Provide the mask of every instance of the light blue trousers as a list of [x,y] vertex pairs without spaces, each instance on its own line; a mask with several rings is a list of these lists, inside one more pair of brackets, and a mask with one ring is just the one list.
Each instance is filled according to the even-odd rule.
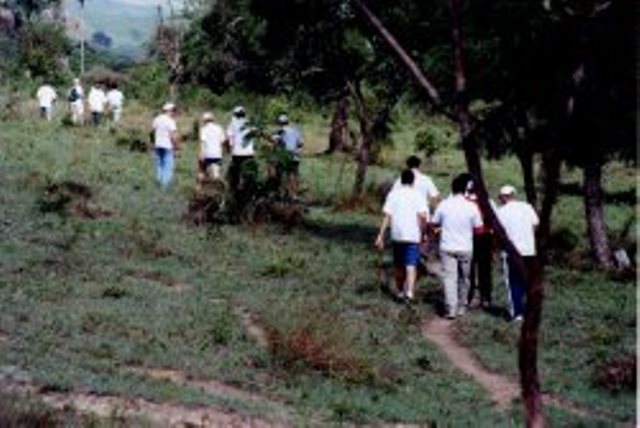
[[172,181],[174,168],[174,155],[173,150],[169,149],[160,148],[156,148],[154,154],[155,163],[156,167],[156,178],[159,183],[162,187],[167,187],[170,183]]

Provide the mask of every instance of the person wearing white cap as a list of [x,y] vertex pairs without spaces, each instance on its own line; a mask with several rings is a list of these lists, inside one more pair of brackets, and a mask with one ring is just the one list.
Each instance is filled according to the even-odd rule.
[[483,225],[481,214],[476,204],[466,199],[465,194],[468,183],[468,174],[462,174],[453,179],[451,187],[452,195],[440,203],[435,212],[432,221],[433,225],[441,227],[440,249],[441,271],[441,278],[444,290],[446,310],[445,316],[449,319],[453,319],[457,316],[465,315],[470,281],[470,273],[473,248],[473,231]]
[[[509,238],[523,258],[525,264],[529,265],[536,255],[535,228],[539,223],[539,219],[535,210],[528,202],[515,200],[516,190],[512,185],[503,185],[499,192],[499,199],[502,204],[497,211],[497,215]],[[508,287],[510,313],[513,320],[522,320],[524,313],[524,299],[527,285],[513,261],[507,254],[505,266],[505,277]]]
[[202,125],[200,129],[200,142],[199,163],[201,178],[208,177],[217,180],[220,178],[220,169],[222,162],[222,149],[223,145],[226,140],[226,135],[224,130],[215,120],[214,114],[210,112],[205,112],[202,117]]
[[44,84],[40,86],[36,94],[39,104],[41,116],[44,119],[51,122],[53,109],[53,105],[57,98],[57,94],[55,90],[50,84]]
[[282,114],[277,117],[277,122],[280,128],[273,137],[274,142],[283,149],[290,155],[290,161],[285,167],[284,171],[287,178],[289,190],[293,194],[297,193],[299,184],[299,167],[301,159],[301,150],[304,145],[304,140],[301,132],[298,127],[290,124],[289,119],[286,114]]
[[166,103],[163,107],[163,112],[155,118],[152,125],[154,140],[154,157],[156,169],[156,176],[157,180],[162,187],[167,187],[170,183],[173,177],[174,163],[174,153],[179,150],[178,142],[177,125],[175,119],[175,105],[171,103]]
[[80,78],[74,78],[73,85],[68,94],[68,99],[72,116],[72,123],[77,125],[78,124],[84,124],[84,90],[81,84]]
[[230,146],[232,158],[229,170],[229,185],[234,192],[240,188],[242,183],[243,171],[249,168],[248,164],[254,159],[255,153],[253,137],[253,128],[249,125],[245,110],[242,106],[236,106],[233,110],[233,115],[230,123],[227,128],[227,139]]

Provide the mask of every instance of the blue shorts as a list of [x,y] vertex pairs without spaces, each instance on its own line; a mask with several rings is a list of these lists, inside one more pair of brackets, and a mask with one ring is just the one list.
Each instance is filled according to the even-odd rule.
[[420,253],[419,244],[415,243],[397,242],[393,242],[393,257],[395,266],[417,266],[419,262],[420,257]]

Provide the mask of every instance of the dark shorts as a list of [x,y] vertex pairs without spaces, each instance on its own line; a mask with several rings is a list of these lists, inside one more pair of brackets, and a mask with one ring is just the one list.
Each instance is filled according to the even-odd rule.
[[420,257],[420,253],[419,244],[415,243],[395,242],[393,244],[393,257],[395,266],[417,266],[419,262]]
[[203,168],[205,168],[205,169],[211,165],[221,165],[222,163],[222,159],[220,158],[205,158],[200,161],[200,162]]

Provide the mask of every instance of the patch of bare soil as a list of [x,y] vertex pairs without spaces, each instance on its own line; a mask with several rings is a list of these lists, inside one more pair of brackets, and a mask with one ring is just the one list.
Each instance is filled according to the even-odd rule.
[[213,380],[192,379],[179,370],[159,368],[130,367],[131,371],[144,376],[159,380],[165,380],[179,385],[193,387],[213,395],[253,402],[258,402],[273,403],[273,401],[263,396],[220,382]]
[[258,323],[250,312],[244,308],[238,307],[236,309],[236,313],[240,318],[243,326],[248,336],[252,338],[259,345],[264,348],[269,348],[269,336],[266,330]]
[[109,395],[100,395],[89,392],[68,391],[64,392],[50,391],[40,388],[24,377],[14,378],[0,375],[0,389],[4,392],[12,394],[28,396],[42,400],[45,404],[56,410],[74,409],[76,412],[92,415],[99,418],[111,420],[115,417],[121,420],[137,419],[147,421],[155,425],[165,427],[190,427],[207,428],[212,427],[255,428],[290,426],[285,420],[272,421],[252,416],[240,414],[224,409],[200,406],[188,406],[171,403],[157,403],[138,398],[132,399]]
[[508,408],[513,400],[520,396],[520,388],[517,383],[504,376],[489,371],[481,365],[469,350],[465,347],[459,344],[454,338],[452,330],[452,322],[441,318],[435,318],[423,323],[422,328],[422,332],[424,337],[436,345],[447,357],[452,364],[464,373],[468,375],[485,389],[493,401],[500,410],[504,410]]
[[[506,410],[511,405],[512,401],[520,396],[521,390],[517,382],[505,376],[490,371],[481,365],[471,351],[456,340],[453,328],[454,322],[440,318],[433,318],[422,323],[422,333],[425,338],[437,346],[454,366],[469,376],[476,382],[485,389],[499,410]],[[633,422],[620,420],[620,418],[606,411],[598,409],[592,409],[554,394],[543,393],[543,404],[557,407],[586,419],[602,419],[619,422],[626,426],[633,427]]]

